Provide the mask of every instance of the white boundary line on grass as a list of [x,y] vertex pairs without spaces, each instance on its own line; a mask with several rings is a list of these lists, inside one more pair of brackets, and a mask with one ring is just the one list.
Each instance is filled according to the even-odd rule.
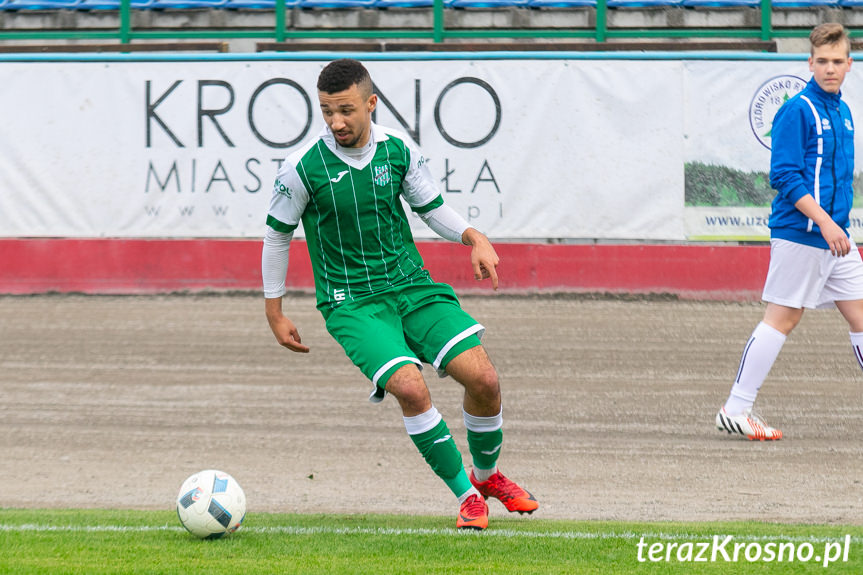
[[[280,533],[288,535],[349,535],[424,536],[470,536],[516,538],[583,540],[602,539],[613,539],[634,540],[643,538],[650,540],[691,541],[710,539],[716,536],[723,540],[729,534],[707,534],[651,532],[636,533],[631,531],[615,532],[552,531],[548,532],[526,531],[490,528],[485,531],[421,528],[323,527],[309,527],[287,526],[265,527],[244,526],[241,532],[258,533]],[[73,525],[13,524],[0,524],[0,532],[136,532],[185,532],[181,526],[151,526],[96,525],[92,526]],[[735,540],[750,541],[805,542],[812,543],[823,543],[842,540],[845,536],[827,537],[769,535],[742,535],[731,535]],[[863,543],[862,537],[851,537],[851,543]]]

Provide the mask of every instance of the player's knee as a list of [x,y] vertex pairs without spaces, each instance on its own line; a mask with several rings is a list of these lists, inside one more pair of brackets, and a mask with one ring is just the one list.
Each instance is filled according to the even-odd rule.
[[784,334],[789,335],[793,329],[797,326],[801,319],[804,311],[802,308],[791,308],[771,303],[769,302],[763,318],[763,323]]
[[766,324],[785,335],[788,336],[799,323],[801,317],[785,317],[783,318],[772,318],[768,321],[765,321]]
[[420,372],[414,365],[406,365],[394,373],[386,383],[385,389],[396,398],[405,413],[422,413],[431,407],[430,393]]
[[472,379],[469,385],[471,396],[476,400],[485,403],[489,403],[496,402],[500,396],[500,386],[497,371],[491,366],[478,371]]
[[423,392],[419,390],[402,391],[399,395],[394,394],[401,408],[403,413],[406,417],[418,415],[425,413],[432,407],[431,399],[427,389]]

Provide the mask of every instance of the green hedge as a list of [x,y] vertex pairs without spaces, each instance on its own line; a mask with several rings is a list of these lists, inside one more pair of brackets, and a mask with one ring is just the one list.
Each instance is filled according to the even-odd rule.
[[685,204],[689,206],[769,206],[776,192],[770,187],[768,172],[745,172],[724,166],[711,165],[698,162],[685,163]]
[[[770,205],[776,193],[770,186],[768,172],[746,172],[732,168],[695,162],[685,163],[685,206],[717,206],[724,207],[737,206],[746,207]],[[855,207],[863,206],[863,177],[856,172],[853,183]]]

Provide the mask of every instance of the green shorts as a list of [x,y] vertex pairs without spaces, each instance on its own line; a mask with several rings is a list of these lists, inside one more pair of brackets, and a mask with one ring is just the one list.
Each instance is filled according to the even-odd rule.
[[339,306],[325,318],[327,330],[343,348],[350,359],[376,386],[383,388],[395,370],[412,362],[422,369],[422,362],[431,364],[442,378],[446,376],[445,368],[449,361],[464,351],[479,345],[484,328],[462,309],[452,288],[446,284],[403,285],[389,291]]

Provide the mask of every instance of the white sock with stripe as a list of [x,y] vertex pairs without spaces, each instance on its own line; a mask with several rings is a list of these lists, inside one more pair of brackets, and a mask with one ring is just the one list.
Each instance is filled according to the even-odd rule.
[[760,322],[754,330],[743,351],[736,379],[725,406],[726,413],[731,416],[739,415],[752,406],[762,385],[786,340],[786,335],[763,322]]
[[863,332],[859,333],[849,332],[850,339],[853,351],[858,364],[863,370]]

